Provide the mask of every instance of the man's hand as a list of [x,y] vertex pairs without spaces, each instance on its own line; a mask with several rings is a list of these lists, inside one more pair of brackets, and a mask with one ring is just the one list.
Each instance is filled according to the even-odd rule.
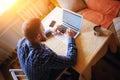
[[[63,35],[65,33],[60,32],[64,30],[65,29],[61,26],[63,25],[59,25],[51,29],[51,31],[53,34],[54,35]],[[65,35],[67,37],[74,37],[75,33],[72,29],[71,29],[70,28],[66,30]]]
[[74,37],[75,33],[72,29],[68,28],[70,29],[67,29],[65,34],[66,34],[67,37]]
[[62,27],[62,25],[59,25],[57,26],[52,29],[51,28],[51,32],[55,35],[62,35],[63,33],[59,31],[61,31],[65,28]]

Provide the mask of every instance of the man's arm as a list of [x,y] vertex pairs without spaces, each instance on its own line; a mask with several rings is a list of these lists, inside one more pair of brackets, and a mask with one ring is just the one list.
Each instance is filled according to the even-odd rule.
[[62,31],[64,28],[60,25],[56,26],[54,26],[54,27],[45,31],[45,35],[48,37],[53,33],[55,35],[59,35],[63,34],[59,31]]
[[[49,55],[46,55],[46,59],[47,59],[45,63],[47,67],[48,65],[48,68],[64,68],[74,66],[76,64],[77,56],[77,50],[76,46],[75,41],[73,38],[74,34],[74,31],[71,29],[67,29],[66,31],[66,35],[68,39],[68,47],[67,56],[63,56],[55,55],[57,54],[50,49],[48,47],[45,52],[46,53]],[[57,27],[60,28],[61,30],[61,27]]]
[[51,50],[52,49],[47,48],[47,52],[50,53],[49,58],[48,56],[48,61],[46,62],[46,66],[48,66],[48,68],[59,69],[57,68],[62,68],[71,67],[75,65],[77,60],[77,50],[74,39],[73,38],[69,38],[68,41],[68,47],[67,56],[61,56],[54,54],[56,53]]

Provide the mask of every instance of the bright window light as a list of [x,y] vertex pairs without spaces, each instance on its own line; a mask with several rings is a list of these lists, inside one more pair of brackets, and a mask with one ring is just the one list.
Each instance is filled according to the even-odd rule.
[[0,15],[3,13],[17,1],[18,0],[0,0]]

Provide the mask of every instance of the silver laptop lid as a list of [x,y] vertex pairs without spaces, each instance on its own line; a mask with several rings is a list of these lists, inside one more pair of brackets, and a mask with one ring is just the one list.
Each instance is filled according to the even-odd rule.
[[82,27],[83,17],[83,16],[72,11],[65,9],[63,9],[63,24],[66,25],[71,28],[71,26],[73,30],[74,29],[76,31],[80,31],[81,27]]

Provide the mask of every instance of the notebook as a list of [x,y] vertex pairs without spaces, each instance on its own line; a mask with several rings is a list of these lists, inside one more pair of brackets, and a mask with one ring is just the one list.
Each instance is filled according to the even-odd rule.
[[[62,20],[62,26],[64,27],[64,31],[61,31],[64,33],[65,32],[67,28],[69,28],[73,29],[75,33],[74,38],[76,38],[80,33],[80,32],[82,25],[83,20],[83,16],[79,14],[69,10],[65,9],[63,9],[62,13],[63,11]],[[66,42],[66,39],[65,41],[64,36],[56,36],[56,38],[57,38],[65,42]]]
[[[66,31],[67,28],[70,28],[74,30],[75,31],[75,35],[74,38],[75,38],[79,35],[81,27],[82,27],[83,17],[83,16],[72,11],[65,9],[63,9],[63,16],[62,21],[62,25]],[[64,32],[65,32],[65,31],[64,30]]]

